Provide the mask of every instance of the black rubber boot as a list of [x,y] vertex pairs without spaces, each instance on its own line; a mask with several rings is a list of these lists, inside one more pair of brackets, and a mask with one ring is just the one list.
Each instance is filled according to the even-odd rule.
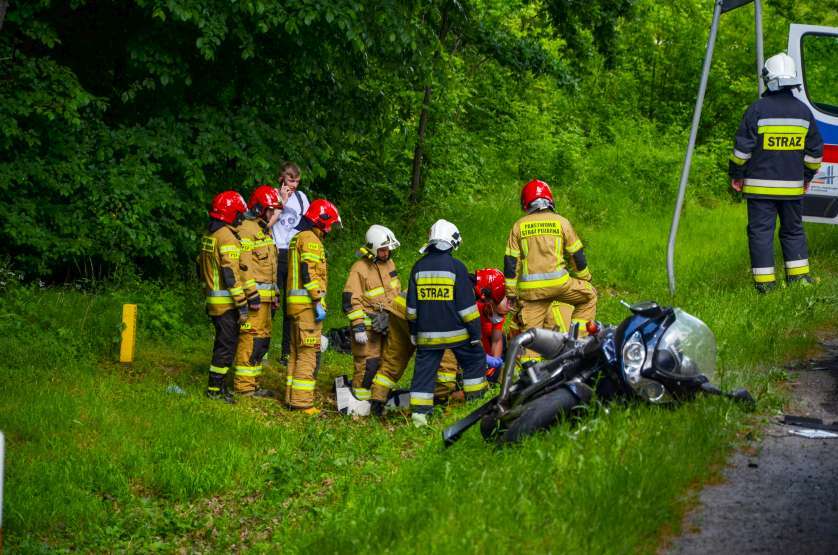
[[787,282],[789,285],[794,284],[805,286],[814,285],[815,281],[810,275],[806,274],[798,276],[792,276],[787,278]]
[[384,415],[384,402],[377,400],[370,400],[370,415],[380,417]]
[[470,392],[465,393],[465,400],[468,401],[483,398],[488,390],[484,388],[478,391]]
[[231,392],[228,391],[225,381],[225,375],[212,372],[210,372],[208,386],[206,392],[207,397],[212,400],[219,400],[229,404],[233,404],[236,402],[234,397]]
[[765,283],[755,283],[755,288],[758,293],[763,294],[769,293],[771,291],[776,288],[776,282],[767,282]]

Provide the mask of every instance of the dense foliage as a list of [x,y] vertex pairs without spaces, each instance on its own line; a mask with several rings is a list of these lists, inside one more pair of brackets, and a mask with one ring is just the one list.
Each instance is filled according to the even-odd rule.
[[[7,200],[0,208],[0,253],[30,278],[100,277],[125,268],[160,277],[186,274],[211,196],[222,189],[237,188],[246,195],[255,184],[272,181],[282,160],[292,159],[304,166],[304,187],[337,200],[348,222],[359,227],[385,215],[392,226],[415,225],[410,206],[417,201],[428,207],[443,205],[456,192],[463,198],[493,191],[497,184],[538,175],[559,183],[578,182],[586,149],[626,133],[661,133],[675,139],[689,118],[711,7],[706,0],[665,3],[641,0],[578,2],[568,0],[372,1],[249,0],[240,2],[183,0],[74,1],[11,2],[0,35],[0,188]],[[718,159],[737,117],[755,92],[750,7],[725,15],[701,139]],[[824,23],[822,14],[783,0],[775,0],[766,9],[767,52],[783,48],[787,20]]]
[[[472,430],[454,449],[442,450],[438,432],[475,406],[441,408],[430,429],[417,430],[398,413],[385,420],[350,420],[334,412],[333,378],[352,371],[351,357],[326,351],[315,389],[325,417],[313,419],[262,399],[242,399],[234,406],[204,400],[212,331],[197,284],[173,279],[190,272],[208,201],[218,190],[272,180],[282,159],[296,159],[304,167],[304,188],[337,199],[349,228],[329,239],[330,307],[339,307],[340,286],[364,225],[380,218],[396,230],[402,243],[394,258],[402,273],[414,262],[427,224],[440,216],[457,221],[465,240],[457,255],[471,269],[500,263],[509,226],[521,215],[516,199],[521,181],[536,174],[552,182],[560,206],[584,239],[599,296],[598,319],[617,323],[626,313],[622,299],[668,298],[662,257],[710,15],[711,1],[435,0],[397,2],[300,0],[37,0],[12,3],[0,33],[0,238],[0,376],[0,426],[7,440],[5,546],[12,552],[222,552],[623,553],[660,551],[663,538],[677,533],[690,493],[709,479],[750,419],[725,400],[709,397],[674,410],[634,405],[594,408],[575,426],[561,425],[515,449],[493,450]],[[809,356],[823,327],[834,326],[838,265],[834,227],[813,225],[808,230],[817,287],[787,287],[756,301],[748,268],[744,208],[728,202],[725,169],[732,131],[755,92],[751,6],[724,16],[676,258],[680,293],[671,301],[706,321],[717,335],[721,385],[749,387],[764,413],[781,407],[790,357]],[[766,53],[784,49],[788,21],[838,25],[836,13],[790,0],[771,0],[765,8]],[[137,359],[131,368],[116,365],[122,303],[138,303]],[[272,351],[261,383],[280,391],[287,381]],[[828,62],[817,77],[824,103],[835,103]],[[329,310],[326,328],[347,324],[340,310]],[[36,279],[75,280],[53,288]],[[90,284],[101,275],[120,279]]]

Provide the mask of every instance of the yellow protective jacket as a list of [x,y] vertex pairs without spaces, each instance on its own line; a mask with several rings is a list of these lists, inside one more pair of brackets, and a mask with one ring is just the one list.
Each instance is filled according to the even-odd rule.
[[241,244],[237,229],[219,222],[212,222],[208,234],[202,238],[202,246],[199,258],[199,267],[205,287],[207,310],[211,316],[217,316],[246,304],[248,296],[257,295],[256,284],[245,286],[240,266]]
[[391,258],[384,262],[378,260],[363,247],[359,252],[361,258],[352,265],[343,290],[342,307],[352,326],[364,325],[368,328],[371,324],[369,314],[382,311],[389,310],[394,298],[398,296],[401,290],[400,282],[395,265]]
[[312,308],[314,303],[321,301],[325,306],[325,299],[327,288],[327,263],[322,241],[322,231],[316,228],[309,228],[301,231],[294,236],[289,246],[289,266],[287,282],[287,301],[289,314],[295,315]]
[[240,267],[243,273],[245,287],[255,286],[262,301],[269,302],[274,298],[276,289],[277,267],[277,251],[266,223],[261,219],[245,219],[243,223],[237,228],[241,241]]
[[520,297],[525,300],[531,300],[547,298],[567,282],[570,276],[588,281],[592,278],[584,256],[582,243],[569,221],[560,215],[548,210],[543,210],[522,216],[513,226],[508,238],[504,266],[504,273],[506,280],[507,295]]
[[390,314],[402,320],[407,321],[406,298],[406,291],[401,291],[398,295],[394,297],[389,308],[386,309]]

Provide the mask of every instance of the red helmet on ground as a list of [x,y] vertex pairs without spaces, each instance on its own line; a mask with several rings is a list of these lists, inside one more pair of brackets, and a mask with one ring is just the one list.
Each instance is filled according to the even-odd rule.
[[475,272],[475,294],[478,300],[485,301],[490,299],[499,304],[505,296],[506,291],[505,284],[505,279],[503,273],[498,270],[493,268],[487,269],[480,269]]
[[248,204],[248,208],[252,211],[262,215],[266,209],[280,209],[282,205],[277,189],[268,185],[260,185],[253,191]]
[[523,188],[521,194],[521,201],[522,209],[526,210],[530,209],[532,203],[539,199],[544,199],[552,207],[554,203],[553,196],[550,187],[546,182],[536,179],[534,179],[527,183]]
[[303,215],[312,222],[314,226],[322,230],[327,233],[331,231],[332,226],[336,224],[340,227],[342,224],[337,207],[330,201],[323,199],[315,199]]
[[231,225],[235,222],[237,218],[247,210],[247,206],[242,196],[236,191],[229,190],[220,193],[215,196],[212,202],[209,214],[211,218],[217,219]]

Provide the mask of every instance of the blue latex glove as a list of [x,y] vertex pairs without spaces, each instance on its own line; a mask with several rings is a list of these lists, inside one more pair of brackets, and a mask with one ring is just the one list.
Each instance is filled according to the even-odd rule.
[[495,357],[491,355],[487,354],[486,357],[486,363],[488,367],[498,369],[503,365],[503,359],[500,357]]
[[315,321],[318,322],[325,320],[326,316],[326,309],[319,302],[315,304]]

